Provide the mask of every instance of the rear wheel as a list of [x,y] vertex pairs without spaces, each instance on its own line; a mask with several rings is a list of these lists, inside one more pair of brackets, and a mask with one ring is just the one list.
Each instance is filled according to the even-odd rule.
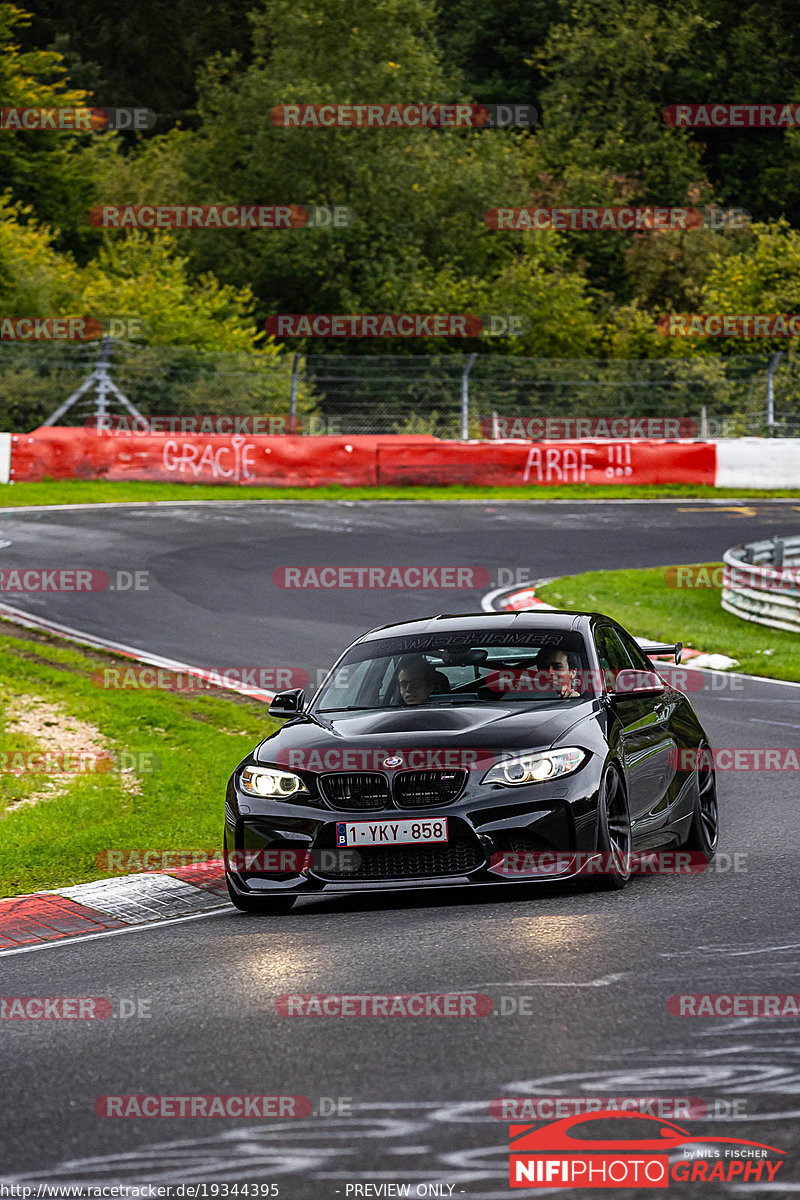
[[248,913],[272,914],[280,914],[289,912],[293,907],[296,897],[279,895],[265,896],[245,896],[237,894],[231,886],[230,880],[226,876],[226,882],[229,896],[232,903],[238,910]]
[[711,751],[706,745],[698,750],[697,765],[697,787],[694,812],[689,832],[681,848],[700,853],[709,862],[715,857],[718,841],[718,806],[715,771]]
[[601,870],[587,876],[586,883],[591,890],[621,890],[627,883],[631,874],[631,828],[627,800],[619,768],[610,764],[605,773],[600,787],[599,800],[597,848],[601,855]]

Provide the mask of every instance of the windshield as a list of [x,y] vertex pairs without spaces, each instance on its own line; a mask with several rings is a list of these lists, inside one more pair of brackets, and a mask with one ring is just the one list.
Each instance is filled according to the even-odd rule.
[[314,707],[319,712],[384,708],[461,705],[470,703],[569,704],[595,693],[589,675],[585,644],[582,635],[561,630],[543,628],[520,631],[476,631],[387,638],[363,643],[353,647],[325,682]]

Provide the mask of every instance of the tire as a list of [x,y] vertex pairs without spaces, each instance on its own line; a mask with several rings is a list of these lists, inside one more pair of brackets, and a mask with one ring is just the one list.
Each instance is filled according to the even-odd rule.
[[596,872],[586,877],[586,887],[592,891],[622,890],[628,882],[631,874],[630,854],[631,850],[631,829],[627,799],[619,769],[614,765],[610,765],[605,772],[599,788],[597,849],[611,860],[603,873]]
[[236,893],[233,889],[229,880],[226,875],[226,883],[231,903],[240,911],[253,914],[280,914],[289,912],[294,905],[296,897],[279,895],[269,896],[243,896]]
[[712,755],[709,747],[701,745],[698,750],[697,765],[697,791],[693,816],[688,835],[681,848],[701,854],[710,863],[713,859],[717,850],[719,831],[719,819],[715,772]]

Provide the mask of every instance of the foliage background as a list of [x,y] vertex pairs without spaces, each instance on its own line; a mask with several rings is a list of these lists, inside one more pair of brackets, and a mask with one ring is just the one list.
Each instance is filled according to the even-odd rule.
[[[453,0],[259,0],[249,8],[225,2],[144,0],[133,10],[42,0],[34,14],[0,2],[0,102],[4,105],[132,105],[156,111],[156,128],[144,134],[0,131],[0,315],[43,316],[119,312],[145,319],[150,345],[278,358],[290,350],[367,355],[465,352],[464,344],[337,340],[281,347],[262,333],[265,317],[278,312],[458,311],[520,313],[531,325],[522,339],[483,339],[474,347],[487,354],[577,358],[646,358],[763,353],[789,346],[756,340],[666,339],[655,330],[660,312],[791,312],[800,307],[800,130],[674,130],[663,124],[662,109],[677,102],[791,102],[800,92],[800,29],[791,0],[732,9],[720,0],[680,0],[667,6],[647,0],[496,0],[484,7]],[[293,103],[422,101],[532,102],[541,116],[533,130],[287,130],[271,124],[272,106]],[[345,230],[131,232],[95,230],[86,216],[93,204],[160,203],[310,203],[350,205],[357,220]],[[596,204],[709,204],[746,209],[754,221],[743,229],[627,233],[501,232],[488,229],[483,214],[492,206]]]

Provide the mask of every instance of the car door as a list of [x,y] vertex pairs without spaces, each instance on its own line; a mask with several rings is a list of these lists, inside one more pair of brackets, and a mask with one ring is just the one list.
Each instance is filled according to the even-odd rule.
[[[647,824],[648,829],[656,830],[668,820],[670,807],[680,796],[682,775],[678,774],[676,756],[679,742],[674,725],[675,708],[680,704],[680,694],[668,684],[663,695],[655,698],[655,708],[664,730],[664,744],[660,752],[664,775],[661,798],[652,813],[652,817]],[[625,630],[616,630],[636,669],[644,671],[653,671],[654,665],[635,641]]]
[[[662,802],[669,780],[669,754],[673,744],[669,729],[668,710],[660,696],[623,695],[607,696],[607,702],[618,723],[617,733],[620,753],[626,775],[633,837],[640,838],[652,829],[650,817]],[[610,623],[596,626],[595,642],[600,666],[610,688],[620,670],[653,668],[633,661],[616,629]]]

